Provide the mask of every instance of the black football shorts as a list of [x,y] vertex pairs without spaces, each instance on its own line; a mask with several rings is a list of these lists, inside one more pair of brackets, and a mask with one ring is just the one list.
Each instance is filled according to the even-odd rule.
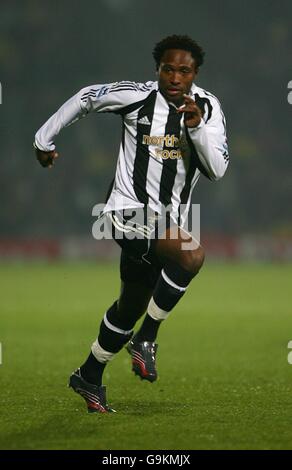
[[149,263],[155,263],[155,242],[163,230],[159,225],[161,221],[161,216],[153,211],[142,208],[140,209],[126,209],[118,211],[114,211],[106,213],[105,216],[110,227],[113,239],[130,255],[138,260],[142,260]]
[[161,272],[162,266],[158,258],[155,253],[155,243],[173,223],[168,213],[163,216],[147,207],[135,209],[126,209],[113,211],[102,214],[101,220],[106,221],[107,229],[111,236],[119,245],[122,249],[120,264],[121,279],[125,282],[135,282],[139,279],[153,289]]

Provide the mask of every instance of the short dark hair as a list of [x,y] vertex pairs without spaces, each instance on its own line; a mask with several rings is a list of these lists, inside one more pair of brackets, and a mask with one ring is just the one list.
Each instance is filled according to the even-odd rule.
[[152,54],[156,63],[157,70],[158,69],[163,55],[166,50],[173,49],[179,49],[189,51],[194,59],[198,68],[203,64],[205,52],[203,50],[196,42],[186,35],[172,35],[163,39],[155,45]]

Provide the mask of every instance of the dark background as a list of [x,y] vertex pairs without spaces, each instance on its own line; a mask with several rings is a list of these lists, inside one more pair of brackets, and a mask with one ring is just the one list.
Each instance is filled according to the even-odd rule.
[[92,206],[103,201],[115,169],[121,129],[119,118],[113,115],[92,115],[64,130],[55,142],[61,157],[52,172],[41,168],[36,161],[32,146],[35,132],[55,111],[66,100],[84,86],[123,80],[147,81],[155,79],[155,68],[151,53],[155,43],[168,34],[189,34],[206,50],[206,59],[196,83],[215,94],[221,100],[226,117],[231,160],[229,170],[221,181],[213,183],[202,177],[194,191],[193,202],[201,204],[202,229],[208,232],[238,235],[245,233],[292,234],[291,213],[292,189],[291,127],[292,107],[287,101],[288,83],[292,78],[292,2],[263,0],[249,1],[162,1],[130,0],[32,1],[1,1],[0,18],[0,75],[3,102],[0,106],[1,194],[0,236],[35,238],[90,234],[93,221],[91,214]]

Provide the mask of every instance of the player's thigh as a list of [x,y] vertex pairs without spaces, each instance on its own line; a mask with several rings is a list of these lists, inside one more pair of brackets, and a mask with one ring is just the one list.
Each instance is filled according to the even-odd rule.
[[192,235],[180,227],[174,225],[168,228],[161,238],[156,240],[154,250],[161,263],[165,265],[169,261],[179,264],[187,270],[195,272],[202,265],[204,258],[204,251],[199,242],[192,237]]

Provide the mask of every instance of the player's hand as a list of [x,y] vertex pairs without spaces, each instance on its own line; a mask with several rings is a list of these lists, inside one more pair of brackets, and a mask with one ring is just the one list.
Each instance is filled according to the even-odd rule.
[[59,157],[59,155],[56,151],[52,151],[48,152],[42,151],[36,148],[35,150],[37,159],[43,168],[44,167],[52,168],[55,162],[55,159]]
[[196,127],[200,124],[202,117],[202,113],[200,109],[197,105],[195,101],[189,96],[188,95],[184,95],[184,104],[178,108],[177,112],[180,113],[184,113],[184,120],[186,127],[188,127],[192,128]]

